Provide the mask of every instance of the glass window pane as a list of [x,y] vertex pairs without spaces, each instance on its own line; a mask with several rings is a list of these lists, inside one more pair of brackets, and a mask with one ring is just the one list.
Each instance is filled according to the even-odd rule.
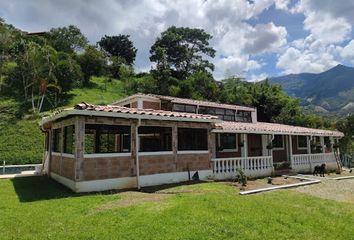
[[208,150],[208,142],[207,129],[195,128],[178,128],[178,150]]
[[168,127],[146,126],[142,126],[144,127],[139,127],[139,143],[140,143],[139,147],[139,151],[142,152],[168,151],[172,151],[172,128]]

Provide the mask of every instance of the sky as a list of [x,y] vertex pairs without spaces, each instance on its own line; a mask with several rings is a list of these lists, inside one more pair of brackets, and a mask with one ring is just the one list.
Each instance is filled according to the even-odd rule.
[[170,26],[201,28],[213,36],[210,44],[216,51],[216,56],[211,60],[215,66],[213,74],[216,79],[220,79],[232,76],[239,76],[251,81],[287,74],[305,72],[318,73],[329,69],[339,64],[354,66],[354,0],[218,0],[74,0],[0,0],[0,16],[16,27],[28,32],[47,31],[54,27],[77,25],[93,45],[103,36],[108,35],[129,34],[135,46],[138,50],[135,65],[136,71],[149,71],[153,66],[149,60],[150,48],[160,34]]

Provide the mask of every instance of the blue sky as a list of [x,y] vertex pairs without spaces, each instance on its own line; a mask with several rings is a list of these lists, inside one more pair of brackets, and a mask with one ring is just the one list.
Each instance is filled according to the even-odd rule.
[[128,1],[110,0],[99,1],[89,0],[76,1],[66,0],[39,0],[35,1],[17,0],[10,1],[0,1],[0,16],[15,26],[26,31],[46,31],[53,27],[65,26],[70,24],[77,25],[93,44],[105,35],[129,34],[138,50],[136,65],[137,71],[149,71],[152,66],[149,60],[149,51],[151,46],[160,33],[172,25],[187,27],[203,28],[214,37],[210,43],[216,50],[216,57],[211,61],[215,64],[214,78],[219,79],[229,76],[240,76],[252,81],[261,80],[267,77],[300,72],[321,72],[340,64],[354,66],[354,36],[353,32],[354,18],[354,0],[341,1],[325,0],[180,0],[173,1],[163,0],[132,0]]

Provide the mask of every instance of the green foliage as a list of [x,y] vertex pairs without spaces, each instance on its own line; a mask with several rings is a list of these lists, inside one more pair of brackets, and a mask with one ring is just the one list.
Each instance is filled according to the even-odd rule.
[[1,117],[0,120],[0,161],[6,161],[6,164],[18,164],[39,163],[42,161],[43,145],[43,138],[44,136],[41,132],[38,125],[39,119],[31,120],[22,120],[18,121],[15,117],[11,120]]
[[340,141],[340,149],[342,153],[354,154],[354,114],[353,114],[337,122],[337,126],[338,130],[343,132],[345,135]]
[[131,66],[134,64],[135,59],[137,50],[134,46],[132,41],[128,38],[131,36],[127,35],[110,36],[104,35],[106,36],[102,37],[98,44],[101,48],[111,56],[120,58],[122,59],[124,64]]
[[77,56],[77,60],[79,64],[81,67],[84,77],[84,83],[83,81],[84,86],[89,86],[90,84],[89,80],[91,76],[99,76],[103,74],[105,66],[105,58],[103,53],[98,50],[93,46],[87,46],[85,49],[84,53],[80,54]]
[[66,27],[52,28],[49,33],[49,37],[50,43],[57,51],[61,51],[69,53],[73,53],[77,50],[85,48],[88,42],[87,38],[81,33],[80,29],[75,26],[71,25],[70,25]]
[[202,29],[178,27],[173,26],[161,33],[161,37],[157,38],[150,51],[151,55],[150,59],[152,62],[156,62],[158,71],[160,72],[169,69],[174,77],[180,79],[184,79],[192,74],[200,71],[213,70],[214,68],[213,64],[207,60],[204,59],[203,56],[215,57],[215,50],[211,47],[209,47],[209,40],[213,37]]

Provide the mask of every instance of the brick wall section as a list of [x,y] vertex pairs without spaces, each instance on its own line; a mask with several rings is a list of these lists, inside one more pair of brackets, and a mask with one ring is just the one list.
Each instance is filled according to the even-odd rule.
[[140,171],[140,175],[147,175],[163,173],[175,172],[175,170],[174,155],[172,154],[170,155],[165,155],[145,156],[139,156]]
[[105,158],[85,158],[83,162],[83,181],[95,180],[115,178],[131,177],[131,157],[109,157]]
[[50,171],[60,175],[60,161],[61,157],[59,156],[52,155],[51,158]]
[[53,155],[52,154],[51,160],[50,171],[66,178],[73,180],[75,180],[75,160],[74,158],[70,158]]
[[146,109],[151,109],[160,110],[160,104],[159,102],[143,101],[143,108]]
[[62,163],[60,175],[66,178],[73,180],[75,180],[75,159],[73,158],[62,157]]
[[206,154],[179,154],[177,157],[177,172],[185,171],[189,170],[193,171],[198,170],[207,170],[211,169],[210,159],[210,155],[208,153]]

